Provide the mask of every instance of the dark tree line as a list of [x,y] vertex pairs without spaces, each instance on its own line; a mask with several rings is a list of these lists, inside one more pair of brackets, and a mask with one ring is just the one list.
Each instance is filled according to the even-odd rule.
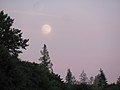
[[89,79],[84,71],[84,69],[82,72],[79,77],[80,80],[78,82],[75,78],[70,69],[68,69],[66,77],[66,81],[62,81],[64,80],[57,74],[55,74],[52,67],[53,65],[51,61],[47,47],[45,44],[40,52],[41,53],[40,62],[39,64],[33,62],[33,63],[25,61],[21,61],[17,56],[23,51],[20,49],[27,49],[25,48],[29,45],[27,43],[29,39],[25,39],[22,37],[22,33],[21,30],[13,28],[12,27],[13,22],[14,20],[9,17],[11,16],[9,16],[2,11],[0,13],[0,90],[120,90],[120,75],[118,78],[117,82],[112,84],[108,84],[107,81],[105,74],[101,68],[99,74],[94,77],[93,76]]
[[[88,78],[86,72],[85,74],[84,69],[82,72],[79,77],[80,80],[78,81],[74,79],[76,78],[72,78],[75,76],[73,76],[71,71],[69,68],[66,76],[66,81],[67,85],[70,85],[68,86],[72,85],[72,86],[74,85],[77,86],[75,85],[79,86],[77,88],[81,89],[85,90],[83,89],[88,90],[102,90],[100,89],[105,90],[103,89],[108,90],[104,88],[108,88],[106,87],[109,86],[107,82],[106,76],[105,75],[102,69],[101,68],[99,74],[95,76],[95,79],[92,75],[90,78]],[[74,89],[76,90],[76,88]]]

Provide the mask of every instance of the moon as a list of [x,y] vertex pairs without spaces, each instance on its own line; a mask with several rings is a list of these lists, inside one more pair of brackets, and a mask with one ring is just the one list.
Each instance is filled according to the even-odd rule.
[[52,29],[50,25],[48,24],[44,24],[41,29],[43,34],[50,34]]

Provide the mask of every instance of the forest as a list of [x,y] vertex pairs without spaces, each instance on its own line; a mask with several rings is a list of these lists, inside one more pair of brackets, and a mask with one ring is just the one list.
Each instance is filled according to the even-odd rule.
[[119,75],[117,81],[114,82],[116,83],[108,83],[104,72],[100,67],[99,73],[94,77],[92,75],[89,79],[87,76],[87,75],[84,70],[82,72],[79,77],[80,80],[79,81],[75,79],[75,76],[73,76],[72,72],[69,68],[67,71],[67,74],[64,81],[61,77],[61,76],[55,73],[52,67],[53,65],[49,55],[49,52],[47,48],[47,45],[44,44],[42,49],[41,50],[41,55],[39,59],[40,63],[31,62],[20,60],[22,59],[18,58],[19,54],[22,53],[22,49],[26,49],[26,47],[30,45],[28,43],[29,39],[24,39],[22,36],[23,32],[22,34],[21,30],[13,28],[12,26],[14,21],[9,15],[4,13],[4,11],[1,11],[0,14],[0,90],[120,90],[120,77]]

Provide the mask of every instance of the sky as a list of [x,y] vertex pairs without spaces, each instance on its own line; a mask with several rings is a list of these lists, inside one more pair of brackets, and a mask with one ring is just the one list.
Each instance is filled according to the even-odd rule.
[[[23,52],[19,57],[23,60],[27,61],[40,63],[39,59],[41,55],[40,51],[45,43],[46,44],[48,49],[53,66],[54,72],[60,74],[62,78],[65,78],[67,71],[68,68],[70,68],[73,74],[79,81],[79,75],[81,74],[82,70],[84,70],[88,77],[97,75],[99,73],[99,69],[102,68],[107,78],[109,83],[115,82],[120,75],[120,0],[0,0],[0,10],[4,10],[4,12],[9,14],[14,20],[14,22],[13,27],[22,30],[24,39],[25,38],[29,38],[29,47],[27,47],[27,50],[23,50]],[[47,34],[43,34],[41,31],[42,26],[44,25],[47,24],[51,26],[51,33]]]

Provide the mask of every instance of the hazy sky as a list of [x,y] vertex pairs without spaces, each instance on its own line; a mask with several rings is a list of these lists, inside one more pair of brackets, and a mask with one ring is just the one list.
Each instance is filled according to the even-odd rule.
[[[38,62],[39,64],[40,51],[42,48],[44,43],[45,44],[49,47],[48,48],[53,65],[54,71],[55,72],[59,74],[64,78],[69,67],[77,79],[78,77],[84,69],[88,76],[88,77],[97,75],[101,67],[104,71],[109,82],[113,82],[117,80],[118,76],[120,76],[120,0],[0,0],[0,10],[4,10],[6,14],[7,13],[13,18],[15,19],[14,23],[14,27],[22,30],[24,39],[25,38],[29,38],[30,39],[29,44],[29,46],[25,52],[19,56],[23,60]],[[41,32],[41,28],[44,24],[48,24],[52,27],[52,31],[49,35],[45,35]]]

